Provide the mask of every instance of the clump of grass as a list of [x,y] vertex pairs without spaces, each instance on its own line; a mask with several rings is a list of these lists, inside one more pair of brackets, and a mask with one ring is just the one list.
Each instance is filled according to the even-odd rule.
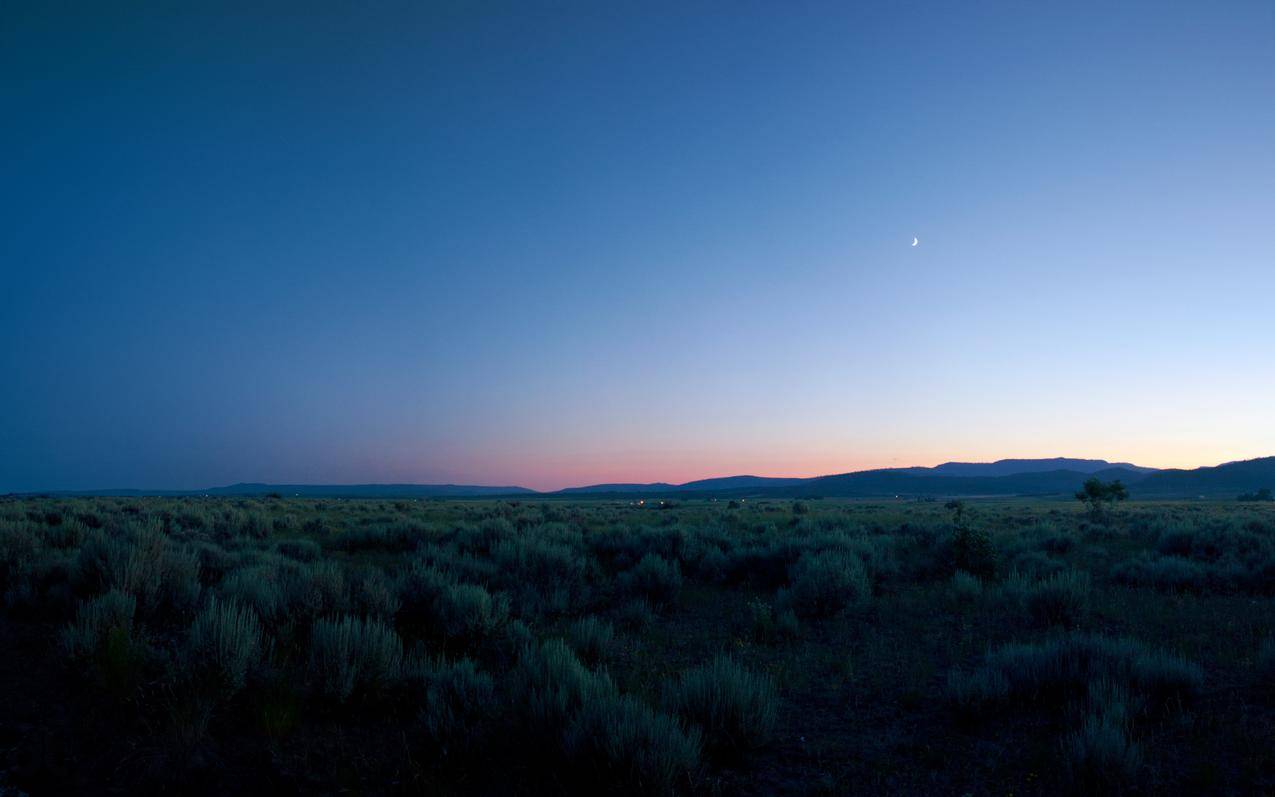
[[861,560],[856,556],[845,551],[804,552],[790,570],[789,587],[780,594],[778,602],[781,607],[790,609],[802,617],[828,617],[865,601],[871,596],[871,582]]
[[594,616],[590,616],[574,621],[567,629],[566,639],[568,643],[581,659],[589,665],[596,665],[607,657],[614,639],[614,629],[609,623]]
[[260,621],[252,611],[233,602],[220,602],[214,599],[197,616],[191,628],[187,650],[187,670],[201,674],[204,680],[220,692],[233,695],[243,688],[249,670],[260,663],[266,644]]
[[317,620],[311,631],[309,663],[310,675],[318,691],[325,696],[344,702],[357,695],[377,696],[400,675],[403,658],[402,642],[394,630],[379,620],[345,616],[338,618]]
[[775,725],[778,701],[774,686],[769,678],[749,671],[726,656],[719,656],[709,663],[685,672],[669,689],[666,700],[670,708],[686,720],[702,729],[708,749],[718,753],[738,754],[762,746],[769,740]]

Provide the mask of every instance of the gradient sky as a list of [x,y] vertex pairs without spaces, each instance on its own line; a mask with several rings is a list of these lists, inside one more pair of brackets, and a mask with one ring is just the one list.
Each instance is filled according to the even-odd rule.
[[0,6],[0,490],[199,487],[236,482],[467,482],[550,488],[603,481],[681,480],[724,474],[796,475],[1010,456],[1094,456],[1166,467],[1275,454],[1275,3],[1158,1],[1138,3],[413,3],[269,5],[9,2]]

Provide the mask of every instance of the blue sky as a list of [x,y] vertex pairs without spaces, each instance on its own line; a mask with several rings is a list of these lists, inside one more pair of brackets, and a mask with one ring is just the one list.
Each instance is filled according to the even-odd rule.
[[1275,7],[1268,2],[1003,4],[422,4],[170,7],[8,3],[0,13],[1,160],[0,295],[0,490],[112,487],[200,487],[236,481],[513,483],[542,488],[601,481],[681,480],[734,473],[809,475],[870,467],[1011,456],[1096,456],[1171,467],[1274,454],[1275,244]]

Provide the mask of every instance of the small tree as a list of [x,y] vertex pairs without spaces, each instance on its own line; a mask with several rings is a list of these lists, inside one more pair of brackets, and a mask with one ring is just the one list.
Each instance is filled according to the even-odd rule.
[[1128,492],[1121,480],[1115,480],[1111,482],[1104,482],[1096,477],[1092,477],[1085,481],[1082,489],[1075,494],[1076,499],[1080,501],[1088,507],[1091,514],[1095,517],[1102,517],[1105,513],[1106,509],[1109,505],[1128,499]]

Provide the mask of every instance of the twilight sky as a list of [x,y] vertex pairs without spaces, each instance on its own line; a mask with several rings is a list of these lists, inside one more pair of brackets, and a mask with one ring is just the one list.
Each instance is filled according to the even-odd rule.
[[269,12],[229,3],[82,4],[20,1],[0,5],[0,491],[110,487],[192,488],[235,482],[460,482],[552,487],[607,481],[683,480],[725,474],[796,475],[1010,456],[1092,456],[1169,467],[1275,454],[1275,3],[1254,2],[1028,3],[306,3]]

